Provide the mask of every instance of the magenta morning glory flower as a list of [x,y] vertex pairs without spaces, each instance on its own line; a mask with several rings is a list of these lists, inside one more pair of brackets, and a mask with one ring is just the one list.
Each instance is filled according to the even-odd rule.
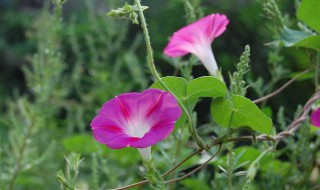
[[119,149],[127,147],[139,148],[139,151],[146,160],[151,160],[151,146],[164,139],[171,133],[174,128],[174,124],[181,114],[181,109],[173,95],[164,91],[156,89],[148,89],[141,93],[124,93],[110,100],[103,105],[98,114],[91,122],[91,126],[95,139],[99,142],[106,145],[108,147],[114,149]]
[[229,21],[225,15],[219,14],[211,14],[189,25],[182,28],[174,33],[168,44],[164,50],[164,54],[170,57],[178,57],[183,56],[189,53],[196,55],[201,61],[209,72],[210,74],[215,75],[218,69],[218,67],[211,48],[211,44],[215,38],[219,36],[224,32]]
[[311,124],[317,127],[320,127],[320,108],[318,108],[312,112],[311,117]]

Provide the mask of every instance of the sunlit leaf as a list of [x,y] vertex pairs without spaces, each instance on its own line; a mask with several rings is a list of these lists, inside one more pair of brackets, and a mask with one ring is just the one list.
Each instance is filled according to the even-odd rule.
[[298,11],[297,14],[298,19],[305,23],[307,25],[311,28],[318,32],[320,32],[320,19],[319,21],[320,15],[320,10],[319,12],[320,5],[320,1],[318,0],[303,0],[301,3]]
[[200,77],[190,81],[187,87],[187,94],[189,98],[200,97],[225,97],[226,95],[227,89],[224,82],[223,82],[217,78],[208,76],[204,76],[206,77]]
[[[186,98],[186,94],[187,82],[184,78],[180,77],[179,77],[167,76],[169,77],[164,77],[161,79],[166,86],[173,92],[176,97],[182,101],[184,101]],[[163,90],[165,90],[165,89],[158,81],[154,83],[149,87],[151,88],[155,88]]]
[[[162,80],[170,89],[175,94],[177,98],[183,101],[188,100],[186,99],[191,99],[203,97],[211,97],[213,98],[222,97],[226,96],[227,90],[226,86],[225,86],[224,82],[223,82],[217,78],[209,76],[201,77],[194,79],[188,83],[184,78],[179,77],[175,77],[169,76],[170,77],[166,77],[162,78]],[[149,87],[151,88],[156,88],[160,89],[165,90],[159,82],[158,81],[156,82]]]
[[[184,78],[178,77],[169,76],[167,77],[163,77],[162,80],[167,86],[174,94],[184,105],[190,109],[194,108],[197,102],[200,97],[211,97],[213,98],[226,96],[227,90],[226,86],[222,81],[217,78],[209,76],[196,78],[188,83]],[[165,88],[161,85],[159,80],[150,86],[150,88],[155,88],[165,90]],[[176,125],[182,125],[187,118],[184,112],[178,121],[177,121]]]
[[212,101],[211,108],[211,113],[214,120],[220,125],[228,128],[232,112],[234,112],[231,124],[232,128],[238,127],[247,126],[261,133],[270,134],[272,127],[272,120],[263,113],[253,102],[246,98],[242,96],[237,95],[233,95],[232,98],[232,102],[231,102],[225,98],[219,98]]

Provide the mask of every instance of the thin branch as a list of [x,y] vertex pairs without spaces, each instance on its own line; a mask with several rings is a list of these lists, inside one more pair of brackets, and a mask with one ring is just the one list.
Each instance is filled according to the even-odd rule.
[[[184,163],[192,157],[197,154],[204,150],[203,148],[199,148],[199,149],[195,151],[189,155],[179,163],[163,174],[162,173],[162,177],[163,177],[173,172],[174,171]],[[122,190],[130,188],[136,186],[142,185],[148,183],[146,182],[150,182],[148,180],[144,180],[139,182],[138,182],[130,185],[118,188],[112,189],[106,189],[109,190]]]
[[165,181],[166,185],[168,183],[170,183],[182,180],[188,177],[198,171],[202,169],[209,164],[209,162],[219,154],[221,150],[222,144],[219,144],[219,147],[217,152],[210,158],[204,163],[188,173],[182,176],[171,180]]
[[137,186],[145,184],[150,181],[146,180],[143,180],[143,181],[138,182],[130,185],[121,187],[120,188],[110,189],[106,189],[109,190],[123,190],[131,188]]
[[175,170],[188,160],[195,155],[201,152],[202,151],[204,150],[201,148],[198,149],[198,150],[192,153],[187,157],[180,162],[180,163],[176,165],[172,168],[163,174],[162,173],[162,177],[163,177],[169,174]]
[[312,69],[308,69],[304,71],[299,74],[290,80],[278,89],[270,94],[269,94],[265,96],[260,98],[253,101],[254,103],[258,103],[263,102],[263,101],[272,97],[278,94],[291,84],[300,77],[305,74],[309,72]]

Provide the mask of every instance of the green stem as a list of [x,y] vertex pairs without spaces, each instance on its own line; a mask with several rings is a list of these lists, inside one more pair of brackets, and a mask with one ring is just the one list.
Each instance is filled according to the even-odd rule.
[[150,182],[151,187],[152,189],[163,190],[165,189],[165,186],[164,181],[162,177],[159,173],[154,166],[152,161],[148,162],[144,162],[145,167],[147,171],[146,173],[146,177]]
[[232,184],[233,168],[233,148],[234,144],[233,142],[229,142],[228,145],[228,189],[231,190],[233,189]]
[[[178,132],[178,140],[176,150],[174,161],[174,165],[176,165],[178,161],[178,158],[181,152],[182,136],[182,129],[184,128],[180,128]],[[168,189],[173,190],[174,188],[174,183],[171,183],[170,186],[170,188]],[[175,171],[173,171],[171,175],[171,178],[174,178],[176,174],[175,175]]]
[[22,144],[19,150],[19,154],[17,159],[16,162],[16,166],[14,169],[12,177],[9,183],[9,187],[8,188],[9,190],[13,190],[15,185],[16,180],[22,169],[22,165],[23,159],[25,155],[25,152],[27,148],[28,143],[27,143],[31,135],[32,129],[32,128],[34,125],[34,119],[32,116],[31,121],[31,123],[28,127],[27,125],[27,130],[25,136],[23,137]]
[[197,132],[196,127],[192,119],[191,115],[183,104],[166,85],[161,79],[161,78],[156,69],[153,57],[153,53],[151,45],[150,38],[146,22],[142,9],[141,5],[140,0],[135,0],[135,2],[138,8],[139,12],[139,16],[141,21],[141,25],[143,30],[144,36],[146,42],[147,50],[148,63],[152,73],[162,86],[169,92],[173,95],[174,95],[179,104],[183,111],[187,116],[189,122],[192,127],[193,131],[193,135],[197,143],[200,148],[205,148],[205,145],[199,136]]
[[[232,185],[233,169],[233,152],[234,142],[229,142],[227,147],[228,151],[228,189],[231,190],[233,189]],[[234,114],[234,111],[232,111],[229,122],[228,127],[228,136],[232,138],[232,131],[231,126]]]

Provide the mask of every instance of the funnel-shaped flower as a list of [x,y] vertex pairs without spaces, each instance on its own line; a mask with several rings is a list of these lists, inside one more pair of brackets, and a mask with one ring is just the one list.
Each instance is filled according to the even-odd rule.
[[165,54],[170,57],[176,57],[183,56],[189,53],[191,53],[195,55],[199,58],[206,68],[212,75],[216,75],[218,69],[217,64],[215,59],[211,48],[211,44],[215,38],[219,36],[224,32],[229,21],[225,15],[219,14],[211,14],[181,29],[174,33],[169,43],[166,47],[164,51]]
[[320,108],[317,109],[312,112],[310,120],[311,120],[311,124],[317,127],[320,127]]
[[168,136],[174,128],[174,124],[181,114],[181,109],[173,95],[164,91],[156,89],[149,89],[141,93],[125,93],[117,96],[104,104],[97,115],[90,124],[95,138],[100,143],[104,144],[110,148],[117,149],[128,147],[141,148],[139,150],[141,154],[146,154],[145,158],[149,160],[151,155],[150,146],[155,144]]

